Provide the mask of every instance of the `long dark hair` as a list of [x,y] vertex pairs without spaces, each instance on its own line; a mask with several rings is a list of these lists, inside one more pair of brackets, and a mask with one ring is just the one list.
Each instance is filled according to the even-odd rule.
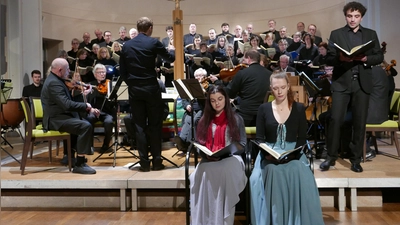
[[225,97],[225,105],[224,109],[228,123],[229,131],[229,135],[232,139],[232,141],[240,141],[240,133],[236,121],[235,114],[230,105],[230,101],[229,97],[226,92],[222,86],[217,85],[215,86],[211,86],[208,91],[207,96],[206,103],[204,108],[203,115],[199,122],[197,126],[196,133],[196,137],[198,142],[202,144],[206,142],[208,134],[208,128],[212,125],[212,121],[215,117],[216,113],[211,104],[210,97],[211,94],[220,93]]

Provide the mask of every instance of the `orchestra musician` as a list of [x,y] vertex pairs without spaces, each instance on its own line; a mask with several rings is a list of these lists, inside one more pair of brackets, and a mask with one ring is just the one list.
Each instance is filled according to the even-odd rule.
[[253,126],[255,125],[258,108],[263,102],[267,92],[267,88],[270,83],[269,79],[271,75],[271,71],[268,70],[260,64],[260,53],[254,50],[250,50],[244,53],[244,59],[245,63],[249,65],[248,67],[238,71],[226,88],[228,94],[230,98],[240,97],[239,111],[239,115],[244,119],[245,126]]
[[[94,108],[89,103],[74,101],[63,79],[67,79],[69,74],[69,69],[68,62],[62,58],[57,58],[52,61],[51,67],[51,71],[44,83],[41,96],[44,114],[43,119],[43,128],[45,131],[50,130],[56,130],[62,132],[67,132],[71,134],[71,148],[73,150],[71,158],[74,157],[74,152],[77,151],[77,156],[72,173],[89,174],[94,174],[97,172],[86,164],[85,155],[90,153],[93,139],[93,130],[91,125],[88,121],[80,119],[78,112],[87,112],[95,115],[99,115],[99,110]],[[68,158],[66,154],[63,159],[64,163],[68,163]],[[82,94],[87,94],[90,89],[86,89]]]
[[113,118],[113,115],[116,115],[115,107],[113,107],[113,103],[108,100],[107,98],[110,92],[110,80],[106,79],[106,67],[102,64],[96,64],[93,70],[95,80],[89,83],[96,87],[87,97],[87,101],[94,107],[100,110],[100,115],[96,116],[92,114],[88,114],[86,118],[92,125],[99,121],[103,122],[104,132],[104,138],[100,153],[110,152],[113,149],[109,148],[113,130],[115,118]]
[[[362,54],[354,56],[347,56],[338,49],[336,49],[332,46],[328,47],[327,65],[334,65],[332,80],[332,114],[330,134],[334,140],[340,139],[340,129],[343,123],[346,111],[350,104],[353,117],[353,134],[352,141],[350,145],[351,150],[350,154],[351,170],[355,172],[362,172],[363,170],[360,164],[362,154],[369,100],[369,94],[372,90],[371,73],[371,66],[379,64],[383,61],[383,55],[379,45],[378,37],[375,31],[361,26],[360,23],[367,9],[361,3],[355,2],[349,2],[344,6],[343,11],[347,25],[331,32],[329,40],[347,49],[366,43],[367,41],[374,40],[376,46]],[[338,156],[339,142],[333,141],[328,147],[328,155],[327,160],[320,165],[320,170],[329,170],[330,166],[334,166]]]

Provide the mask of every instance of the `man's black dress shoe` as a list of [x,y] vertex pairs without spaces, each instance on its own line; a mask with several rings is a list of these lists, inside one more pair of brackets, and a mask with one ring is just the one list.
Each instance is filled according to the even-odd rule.
[[157,171],[162,170],[166,167],[162,164],[158,165],[153,165],[152,170]]
[[361,167],[360,163],[355,163],[353,164],[352,162],[351,169],[352,171],[357,172],[363,172],[363,168]]
[[335,160],[329,159],[326,160],[322,163],[320,164],[320,168],[322,171],[326,171],[330,169],[330,166],[334,166],[335,164]]
[[369,160],[367,161],[371,160],[376,157],[376,153],[374,149],[373,151],[372,148],[370,151],[366,153],[366,160]]

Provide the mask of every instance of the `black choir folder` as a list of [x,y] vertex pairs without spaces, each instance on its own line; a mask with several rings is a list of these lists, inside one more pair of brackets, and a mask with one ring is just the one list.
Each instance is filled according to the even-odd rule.
[[202,87],[198,81],[199,80],[193,79],[186,79],[184,80],[178,79],[172,81],[173,85],[182,99],[187,99],[191,101],[195,99],[205,99],[205,95]]
[[300,146],[294,149],[288,150],[282,151],[284,152],[279,152],[271,148],[265,143],[261,143],[257,141],[253,140],[251,141],[254,143],[262,149],[269,153],[271,155],[278,160],[282,160],[283,159],[290,154],[299,152],[300,151],[303,149],[303,146]]
[[353,47],[350,51],[350,52],[339,46],[338,44],[334,43],[335,48],[336,47],[349,56],[355,56],[364,53],[369,50],[373,48],[375,45],[375,43],[372,39],[364,44]]
[[232,148],[235,148],[235,144],[232,144],[226,147],[220,149],[214,152],[213,152],[205,146],[193,141],[192,144],[207,155],[210,156],[217,158],[224,157],[229,155],[233,152],[236,152],[237,150]]

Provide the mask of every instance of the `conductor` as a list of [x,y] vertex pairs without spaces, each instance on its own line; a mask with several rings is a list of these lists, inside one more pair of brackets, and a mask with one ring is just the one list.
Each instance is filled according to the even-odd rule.
[[144,172],[150,171],[149,149],[152,156],[152,170],[160,170],[164,169],[161,156],[162,124],[163,106],[161,95],[161,90],[157,78],[157,74],[155,70],[155,60],[158,54],[165,61],[171,63],[175,61],[174,47],[170,45],[167,50],[161,42],[156,39],[151,37],[153,30],[153,24],[152,20],[146,17],[141,17],[137,22],[138,36],[126,42],[122,48],[120,59],[120,77],[128,84],[129,100],[131,107],[132,119],[135,127],[137,146],[140,158],[140,170]]

